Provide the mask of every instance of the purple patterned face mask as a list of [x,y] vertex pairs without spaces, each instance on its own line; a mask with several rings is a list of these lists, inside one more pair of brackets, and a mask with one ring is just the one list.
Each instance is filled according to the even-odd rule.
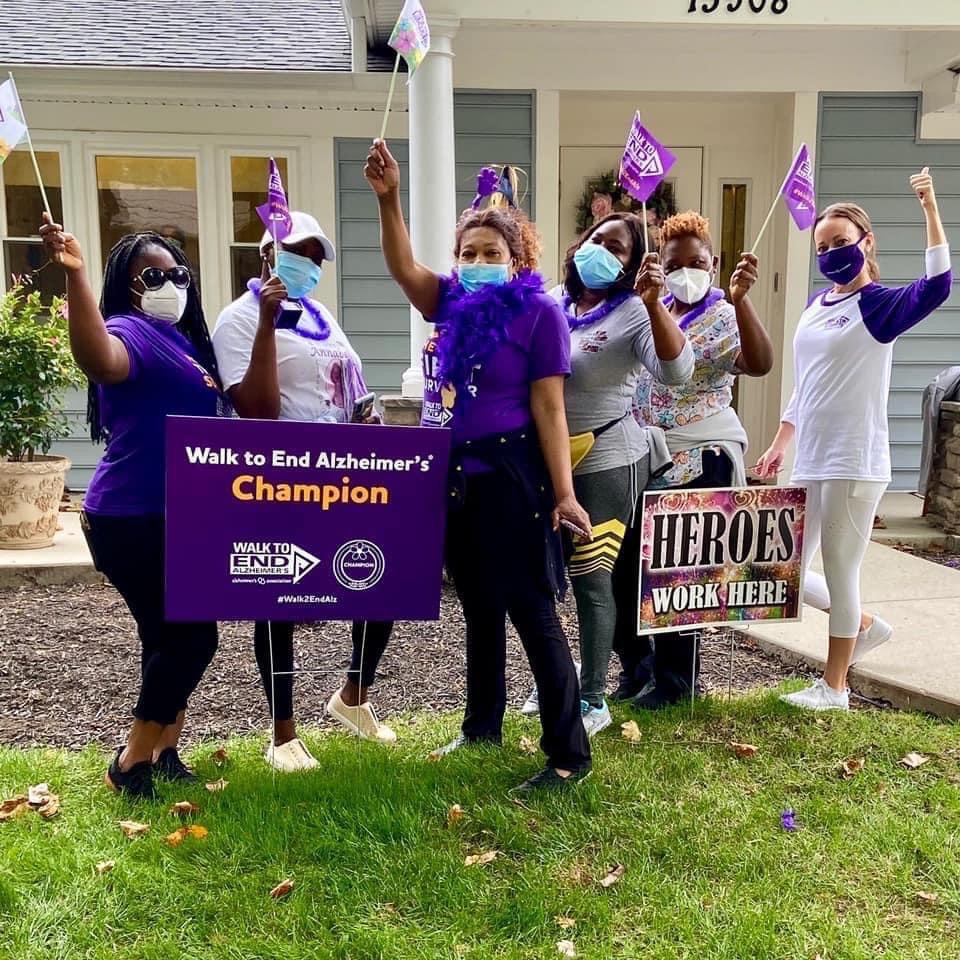
[[822,275],[836,284],[845,285],[853,281],[862,272],[866,258],[861,246],[866,235],[864,233],[856,243],[834,248],[818,254],[818,267]]

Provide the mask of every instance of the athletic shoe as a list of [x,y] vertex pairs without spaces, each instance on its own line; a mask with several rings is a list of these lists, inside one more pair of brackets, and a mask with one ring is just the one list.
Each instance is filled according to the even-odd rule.
[[182,761],[175,747],[169,747],[163,750],[153,765],[155,775],[165,780],[187,784],[198,784],[199,780]]
[[432,761],[436,761],[464,747],[480,745],[492,746],[497,747],[501,746],[501,740],[490,738],[467,738],[461,731],[453,740],[441,746],[430,752],[428,759]]
[[[525,716],[535,716],[539,715],[539,698],[537,686],[534,684],[528,697],[520,709],[520,713]],[[575,668],[579,682],[581,670],[581,663],[574,661]]]
[[855,664],[865,655],[891,639],[893,632],[893,627],[878,617],[874,616],[872,623],[866,630],[860,631],[852,654],[851,665]]
[[823,678],[819,678],[810,687],[794,693],[782,695],[780,699],[789,704],[803,709],[819,711],[832,710],[849,711],[849,690],[836,691],[827,684]]
[[268,764],[278,771],[288,773],[317,768],[319,764],[299,738],[296,738],[279,746],[273,744],[269,745],[265,754],[265,759]]
[[548,767],[509,791],[512,794],[528,794],[543,789],[562,789],[572,787],[586,779],[591,774],[591,767],[587,766],[574,771],[567,777],[561,776],[554,767]]
[[156,799],[157,795],[153,782],[153,765],[148,759],[134,764],[126,771],[120,770],[119,759],[124,748],[119,748],[104,777],[106,785],[111,789],[128,797],[138,799]]
[[353,733],[364,739],[378,741],[384,743],[392,743],[396,741],[397,735],[391,728],[379,722],[372,706],[368,703],[364,703],[357,706],[349,706],[343,700],[339,691],[333,694],[326,706],[326,713]]
[[592,737],[607,727],[612,723],[612,717],[605,701],[600,708],[594,708],[586,701],[581,700],[581,712],[583,724],[588,737]]

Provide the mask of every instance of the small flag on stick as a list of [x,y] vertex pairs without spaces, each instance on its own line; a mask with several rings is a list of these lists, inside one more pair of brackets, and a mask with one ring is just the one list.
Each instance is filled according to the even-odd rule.
[[406,0],[387,44],[397,52],[393,71],[380,135],[380,139],[384,138],[391,106],[401,57],[406,61],[408,69],[408,82],[425,58],[430,48],[430,33],[426,15],[420,0]]
[[813,166],[807,145],[803,142],[794,158],[789,171],[762,225],[752,249],[750,253],[755,253],[768,226],[775,212],[778,201],[782,196],[792,218],[800,230],[810,229],[816,221],[816,205]]
[[25,137],[27,131],[12,78],[0,84],[0,164],[8,156]]
[[286,195],[279,168],[272,156],[269,161],[269,168],[267,192],[267,202],[257,207],[257,213],[274,239],[275,250],[279,241],[289,235],[292,230],[293,226]]
[[643,204],[644,235],[645,249],[649,252],[649,241],[647,233],[646,202],[665,178],[666,174],[676,162],[676,156],[658,141],[642,123],[638,110],[633,120],[620,166],[618,178],[620,185],[634,198]]

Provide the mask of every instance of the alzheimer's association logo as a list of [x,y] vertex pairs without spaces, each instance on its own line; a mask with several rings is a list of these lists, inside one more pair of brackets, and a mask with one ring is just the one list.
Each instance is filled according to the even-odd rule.
[[346,542],[336,552],[333,562],[333,573],[339,583],[344,587],[350,590],[360,591],[370,589],[382,579],[385,569],[385,559],[382,551],[377,545],[367,540],[358,539]]
[[319,559],[301,547],[291,543],[275,542],[234,542],[230,560],[230,573],[235,582],[280,583],[299,583],[320,563]]

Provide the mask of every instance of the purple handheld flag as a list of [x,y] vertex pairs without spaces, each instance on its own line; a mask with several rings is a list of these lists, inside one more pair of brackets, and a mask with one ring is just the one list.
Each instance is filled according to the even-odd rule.
[[664,179],[666,174],[675,163],[677,158],[652,135],[641,123],[639,111],[636,111],[622,158],[618,178],[621,185],[635,200],[645,203]]
[[293,225],[280,172],[275,160],[271,157],[269,163],[269,170],[267,196],[267,202],[257,207],[257,213],[276,242],[288,236],[292,230]]
[[816,218],[816,206],[813,169],[807,145],[803,143],[797,153],[790,170],[784,182],[781,192],[790,213],[799,229],[806,230],[813,226]]

